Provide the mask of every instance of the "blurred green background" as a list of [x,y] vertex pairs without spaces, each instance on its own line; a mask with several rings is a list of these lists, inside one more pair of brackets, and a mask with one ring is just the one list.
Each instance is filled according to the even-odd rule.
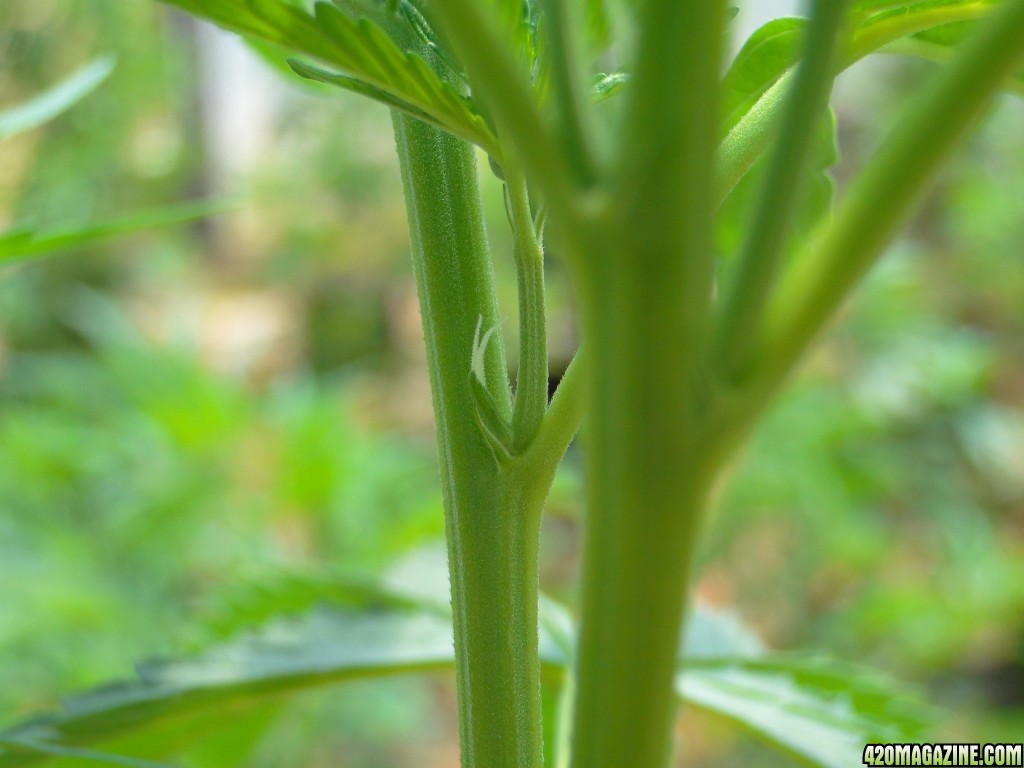
[[[59,120],[0,144],[0,230],[25,223],[76,222],[187,199],[234,195],[240,208],[200,224],[137,235],[0,271],[0,723],[53,706],[64,692],[131,675],[131,659],[196,650],[242,628],[233,618],[240,594],[302,574],[376,575],[443,534],[430,406],[389,116],[382,107],[280,76],[230,38],[147,0],[6,0],[0,4],[0,107],[21,101],[103,53],[115,53],[119,65],[106,84]],[[735,611],[780,649],[823,650],[913,682],[946,711],[935,734],[940,741],[1015,741],[1024,733],[1024,258],[1024,104],[1005,98],[928,200],[922,213],[773,412],[723,485],[703,551],[698,598]],[[457,757],[453,685],[444,677],[357,684],[303,695],[270,716],[263,734],[230,760],[194,765],[309,766],[455,766]],[[907,89],[916,87],[931,68],[890,61],[853,72],[840,84],[841,184],[871,150]],[[544,530],[542,577],[546,590],[572,603],[579,546],[578,457],[573,448],[553,493]],[[690,766],[785,765],[721,723],[687,714],[680,722]],[[508,345],[514,350],[514,285],[500,187],[483,167]],[[571,294],[555,257],[549,263],[552,369],[561,370],[575,347]],[[299,608],[285,598],[252,620]]]

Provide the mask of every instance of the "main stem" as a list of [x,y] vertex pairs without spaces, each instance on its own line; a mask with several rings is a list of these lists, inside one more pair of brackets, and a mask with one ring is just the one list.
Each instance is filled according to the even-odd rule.
[[572,755],[573,768],[663,768],[669,760],[676,705],[673,684],[693,550],[713,475],[698,437],[709,406],[706,354],[712,286],[712,224],[714,209],[714,165],[724,4],[718,0],[675,0],[642,4],[640,45],[616,177],[606,193],[612,202],[592,226],[601,231],[577,275],[589,358],[588,419],[584,432],[587,461],[587,516],[583,565],[583,605],[577,669],[578,692]]
[[[436,420],[446,521],[453,616],[462,765],[466,768],[539,768],[542,764],[541,722],[537,611],[537,546],[541,507],[547,486],[512,469],[500,469],[474,418],[470,371],[474,333],[479,321],[485,330],[497,324],[497,307],[473,152],[467,144],[413,119],[394,113],[393,118],[405,194]],[[485,361],[489,391],[505,419],[512,416],[505,361],[499,338],[488,345]]]

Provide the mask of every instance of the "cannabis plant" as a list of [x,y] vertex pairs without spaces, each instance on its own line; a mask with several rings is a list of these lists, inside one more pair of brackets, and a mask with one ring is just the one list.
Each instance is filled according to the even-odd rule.
[[[660,768],[668,763],[679,700],[723,714],[807,763],[834,767],[859,764],[865,741],[905,740],[916,721],[874,684],[841,667],[778,658],[733,641],[715,617],[687,607],[696,546],[716,484],[771,401],[911,214],[936,174],[1002,88],[1022,89],[1024,0],[812,0],[806,18],[778,19],[756,31],[726,67],[731,10],[723,0],[340,0],[166,0],[280,54],[298,75],[376,99],[391,108],[404,188],[435,410],[448,546],[450,609],[442,602],[411,605],[408,597],[377,589],[281,646],[252,639],[197,659],[142,668],[138,683],[73,699],[65,711],[7,731],[0,766],[17,765],[55,755],[103,756],[85,746],[110,742],[164,717],[329,680],[455,665],[462,763],[468,768],[534,768],[545,764],[590,768]],[[836,74],[878,50],[944,60],[929,82],[917,91],[833,207],[828,170],[836,155],[829,97]],[[539,599],[537,565],[542,508],[560,460],[582,424],[586,512],[578,629],[559,607]],[[502,179],[518,279],[518,370],[510,387],[478,180],[480,171]],[[543,262],[549,253],[566,264],[579,305],[582,346],[549,403]],[[726,220],[741,225],[739,245],[725,249],[715,234]]]

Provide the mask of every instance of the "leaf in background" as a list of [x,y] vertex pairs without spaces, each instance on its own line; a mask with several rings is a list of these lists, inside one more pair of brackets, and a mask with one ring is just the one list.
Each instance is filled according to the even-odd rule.
[[[954,22],[923,31],[910,37],[897,40],[882,48],[882,52],[900,54],[940,62],[947,60],[954,52],[956,48],[970,33],[973,28],[973,22]],[[1007,83],[1006,90],[1024,97],[1024,68],[1022,68]]]
[[30,740],[4,739],[0,738],[0,747],[37,755],[47,758],[70,758],[75,760],[98,764],[125,766],[129,768],[169,768],[163,764],[147,760],[143,760],[107,753],[92,750],[61,746]]
[[724,78],[722,92],[723,129],[726,134],[772,85],[798,60],[802,38],[806,23],[803,19],[785,17],[772,20],[755,31],[746,41],[730,66]]
[[692,661],[676,680],[676,692],[686,701],[702,709],[722,716],[747,729],[777,748],[809,764],[823,768],[846,768],[859,764],[865,743],[913,741],[921,737],[929,718],[926,709],[875,674],[849,665],[824,660],[768,656],[748,660]]
[[[194,745],[200,741],[191,723],[201,723],[203,737],[231,724],[235,717],[209,717],[209,712],[239,712],[307,687],[350,679],[447,669],[454,665],[451,622],[431,599],[423,608],[410,604],[405,597],[373,587],[362,589],[354,584],[337,598],[346,608],[316,611],[299,620],[273,622],[257,635],[247,635],[191,659],[140,664],[137,681],[109,686],[68,699],[61,712],[34,718],[0,734],[0,768],[28,765],[48,757],[18,744],[43,744],[48,752],[79,749],[87,745],[118,745],[120,754],[178,754],[183,743]],[[764,655],[756,638],[732,616],[699,608],[691,613],[684,651],[686,670],[677,677],[677,693],[687,702],[745,726],[780,749],[824,768],[844,768],[855,763],[866,741],[909,741],[919,733],[923,720],[917,709],[876,679],[845,665]],[[549,599],[541,599],[541,658],[548,673],[570,665],[574,631],[568,612]],[[180,738],[181,723],[185,723],[191,738]]]
[[713,609],[697,604],[687,615],[684,634],[680,647],[680,654],[687,664],[698,662],[710,662],[723,659],[735,660],[736,658],[755,657],[764,653],[763,644],[753,631],[733,612]]
[[74,105],[88,95],[104,81],[114,69],[115,59],[110,56],[100,56],[68,78],[24,103],[0,111],[0,140],[36,127],[54,118]]
[[[846,53],[842,65],[843,70],[866,56],[907,37],[949,50],[963,40],[971,30],[974,20],[984,15],[997,0],[862,0],[852,4],[847,33]],[[723,98],[724,129],[727,133],[771,86],[797,63],[800,52],[800,41],[806,22],[799,18],[779,18],[766,23],[751,35],[738,53],[725,76]],[[935,58],[934,51],[925,58]]]
[[78,225],[53,226],[42,229],[24,227],[0,234],[0,266],[39,257],[47,256],[58,250],[84,246],[115,236],[194,221],[229,211],[237,205],[233,202],[216,200],[180,204],[148,210],[99,222],[91,222]]
[[[420,55],[406,34],[392,36],[370,17],[350,15],[328,2],[316,2],[312,14],[281,0],[163,0],[233,32],[309,57],[338,70],[338,74],[324,72],[304,64],[304,77],[320,71],[314,79],[349,89],[383,102],[391,107],[408,111],[418,118],[428,117],[430,122],[493,153],[497,150],[495,139],[483,118],[475,112],[470,102],[440,77]],[[347,6],[361,7],[348,1]]]
[[[236,586],[219,598],[209,611],[209,616],[203,622],[203,628],[222,641],[236,635],[242,631],[267,624],[272,619],[290,618],[307,613],[313,608],[340,605],[363,610],[427,610],[432,607],[429,603],[371,583],[363,579],[350,578],[327,572],[308,572],[286,571],[271,577],[263,576],[258,580]],[[448,614],[439,605],[433,612],[444,617]]]
[[[13,746],[19,741],[45,744],[60,749],[110,743],[134,734],[134,746],[148,758],[146,740],[138,738],[138,732],[174,723],[179,716],[204,714],[208,730],[216,731],[219,719],[208,715],[315,686],[344,680],[451,668],[453,661],[451,622],[429,611],[391,609],[353,610],[316,612],[298,622],[277,622],[256,636],[244,637],[191,659],[140,664],[137,681],[107,686],[65,700],[62,711],[30,720],[0,734],[0,766],[6,768],[37,763],[47,756]],[[169,745],[160,743],[160,752],[168,751]],[[178,747],[190,743],[194,740],[178,741]],[[230,716],[221,724],[230,725]]]

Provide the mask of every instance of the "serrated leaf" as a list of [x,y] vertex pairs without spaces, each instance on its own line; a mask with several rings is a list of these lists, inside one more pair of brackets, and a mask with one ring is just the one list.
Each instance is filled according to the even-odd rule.
[[[136,681],[108,686],[67,699],[61,712],[32,719],[0,734],[6,742],[30,741],[70,748],[106,743],[140,730],[159,726],[169,719],[200,712],[218,712],[236,703],[294,692],[306,687],[351,679],[449,668],[453,663],[451,622],[431,612],[389,610],[317,612],[301,622],[279,623],[257,636],[245,637],[190,659],[140,664]],[[7,768],[40,762],[46,756],[0,746],[0,766]]]
[[313,59],[339,72],[329,72],[306,64],[303,77],[319,72],[314,79],[358,92],[432,123],[493,153],[498,150],[496,140],[482,117],[475,112],[470,102],[440,77],[420,55],[422,48],[411,41],[411,34],[391,36],[380,24],[364,15],[352,15],[327,2],[316,2],[312,14],[281,0],[162,0],[235,32]]
[[676,679],[676,691],[683,699],[697,707],[725,717],[807,764],[824,768],[846,768],[859,764],[865,743],[914,741],[920,737],[929,719],[924,707],[877,675],[849,665],[812,658],[790,658],[777,656],[706,663],[694,660]]
[[31,129],[47,122],[73,106],[95,90],[114,70],[115,60],[112,56],[100,56],[80,70],[56,85],[37,95],[25,103],[0,111],[0,140]]
[[[378,586],[366,580],[324,571],[303,571],[289,570],[236,585],[223,594],[209,608],[207,617],[203,622],[204,629],[221,640],[234,636],[246,629],[265,625],[272,619],[290,618],[307,613],[313,608],[338,605],[369,611],[384,610],[428,610],[430,604]],[[432,611],[443,616],[448,615],[444,610],[436,609]]]
[[61,250],[89,245],[115,236],[190,222],[225,212],[234,207],[234,203],[221,200],[181,204],[152,209],[97,222],[72,225],[53,225],[43,228],[22,227],[0,235],[0,266],[21,261],[47,256]]
[[[393,605],[380,598],[385,591],[374,588],[363,594],[356,587],[343,598],[358,607],[315,612],[300,620],[276,622],[259,634],[246,636],[190,659],[140,664],[137,681],[104,687],[66,700],[63,711],[36,718],[0,733],[0,768],[13,768],[38,762],[47,756],[17,748],[15,742],[42,743],[61,751],[108,743],[179,719],[285,695],[306,687],[356,678],[445,669],[454,665],[451,623],[432,601],[419,609],[397,594]],[[775,746],[814,765],[830,768],[852,765],[866,741],[909,740],[918,735],[922,720],[918,710],[874,677],[845,665],[761,654],[760,643],[732,616],[699,608],[690,617],[687,641],[683,645],[687,669],[677,677],[677,693],[687,702],[727,718],[755,732]],[[565,669],[571,662],[574,630],[568,611],[552,601],[542,600],[540,618],[540,652],[546,669]],[[211,732],[232,719],[205,717],[202,722]]]

